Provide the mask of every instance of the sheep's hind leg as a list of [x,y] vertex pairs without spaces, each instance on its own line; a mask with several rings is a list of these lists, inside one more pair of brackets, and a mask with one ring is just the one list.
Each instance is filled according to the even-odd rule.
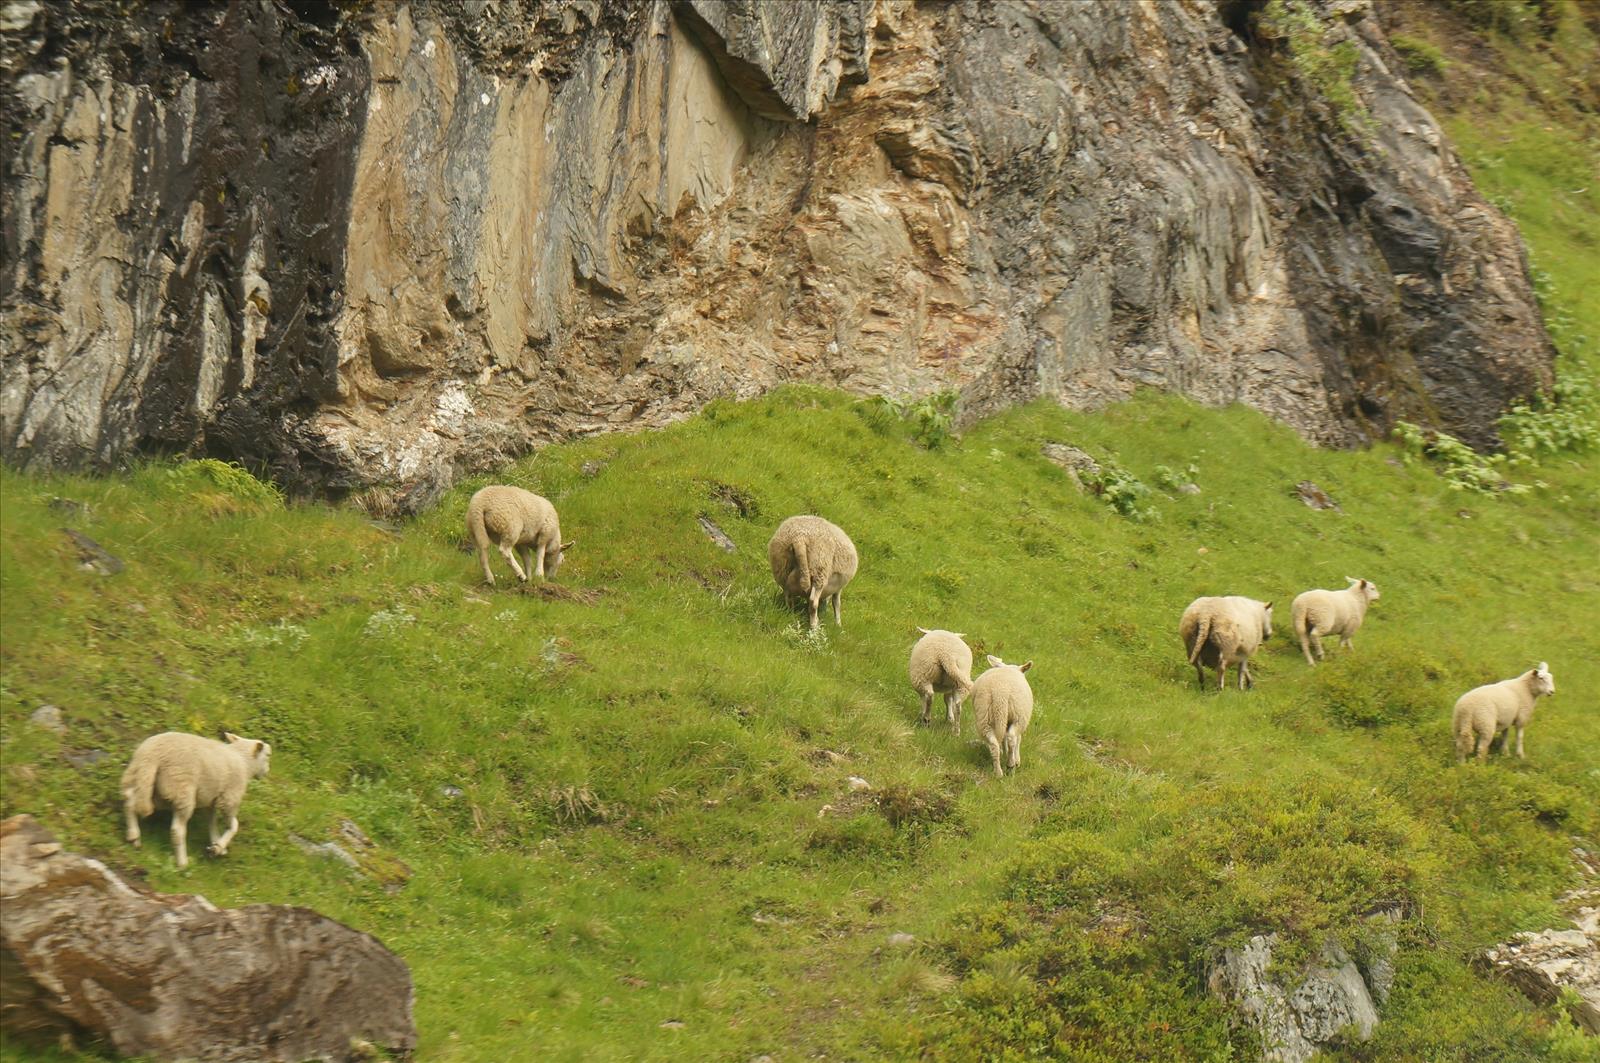
[[919,691],[922,705],[921,718],[921,723],[924,725],[931,723],[931,708],[933,697],[933,692],[930,686]]
[[1000,740],[991,732],[984,735],[985,740],[990,752],[996,777],[1004,777],[1004,772],[1002,765],[1002,749]]
[[961,694],[957,691],[953,691],[945,694],[945,699],[947,711],[947,718],[954,733],[960,735]]
[[1020,767],[1020,734],[1013,728],[1008,728],[1006,739],[1006,745],[1008,766],[1013,773]]
[[527,582],[528,576],[520,564],[513,548],[510,544],[503,543],[498,546],[500,552],[521,582]]
[[187,839],[187,823],[194,810],[193,803],[185,805],[174,804],[172,809],[171,840],[178,868],[183,869],[188,867],[186,843]]
[[810,631],[814,633],[818,630],[819,625],[818,612],[822,596],[816,591],[811,591],[808,596],[808,618]]
[[1479,762],[1486,762],[1488,758],[1488,754],[1494,737],[1494,733],[1491,729],[1490,731],[1477,737],[1476,757]]
[[485,582],[491,586],[495,585],[495,578],[491,569],[488,545],[484,544],[478,547],[478,554]]
[[1243,661],[1239,666],[1239,689],[1244,690],[1253,688],[1253,677],[1249,671],[1248,661]]
[[137,849],[142,846],[139,819],[134,810],[134,802],[130,797],[125,800],[124,810],[126,825],[125,839]]

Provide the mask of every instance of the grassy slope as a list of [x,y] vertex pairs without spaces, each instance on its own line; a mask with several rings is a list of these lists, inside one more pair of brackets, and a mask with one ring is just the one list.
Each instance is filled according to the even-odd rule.
[[[1398,984],[1375,1042],[1346,1050],[1348,1059],[1592,1058],[1551,1015],[1467,967],[1475,947],[1555,918],[1552,898],[1572,882],[1567,846],[1600,833],[1595,615],[1600,615],[1600,490],[1595,458],[1540,468],[1550,488],[1520,499],[1464,497],[1390,453],[1317,453],[1255,415],[1149,396],[1091,417],[1035,406],[977,426],[957,448],[928,453],[838,397],[796,391],[743,407],[722,406],[672,431],[557,447],[500,475],[555,497],[578,545],[559,582],[603,593],[588,603],[476,588],[473,561],[454,550],[468,487],[396,537],[343,510],[258,507],[196,468],[150,467],[122,480],[0,476],[2,811],[34,811],[66,840],[165,890],[202,892],[218,903],[306,903],[379,935],[414,965],[424,1058],[714,1059],[903,1057],[1215,1058],[1248,1047],[1197,985],[1207,947],[1269,927],[1304,945],[1385,900],[1407,904]],[[1564,102],[1565,56],[1594,54],[1593,32],[1565,17],[1552,45],[1473,35],[1431,10],[1406,26],[1458,60],[1430,89],[1480,183],[1516,215],[1565,315],[1564,358],[1593,369],[1600,297],[1593,119]],[[115,782],[133,742],[153,729],[222,727],[274,741],[274,776],[251,789],[233,853],[177,873],[159,828],[137,854],[120,844]],[[1191,596],[1222,591],[1286,598],[1350,574],[1370,576],[1384,589],[1353,656],[1309,673],[1279,629],[1251,694],[1196,692],[1170,629]],[[917,728],[902,668],[915,623],[963,629],[979,649],[1034,660],[1038,709],[1020,777],[996,784],[971,736]],[[845,600],[847,629],[813,644],[774,600],[762,548],[778,518],[804,509],[825,513],[853,531],[864,565]],[[1447,711],[1459,690],[1549,658],[1561,689],[1529,728],[1527,762],[1457,770],[1449,762]],[[1043,439],[1074,440],[1151,480],[1155,465],[1198,465],[1202,496],[1160,495],[1160,523],[1135,525],[1079,494],[1037,453]],[[380,844],[365,878],[297,850],[290,833],[321,841],[350,817]],[[79,571],[60,525],[77,524],[129,563],[115,578]],[[1303,477],[1327,487],[1345,512],[1312,513],[1286,494]],[[70,730],[60,739],[23,722],[40,702],[63,707]],[[718,552],[693,523],[701,512],[721,523],[741,552]],[[48,509],[58,494],[93,504],[88,522]],[[80,770],[59,754],[99,748],[111,756]],[[851,794],[849,775],[869,779],[883,803]],[[4,1060],[58,1058],[6,1043]],[[901,930],[919,938],[910,951],[887,946]]]
[[[592,603],[477,588],[473,561],[455,548],[468,487],[396,537],[347,512],[307,506],[257,512],[195,468],[150,467],[124,480],[3,478],[4,811],[34,811],[65,838],[166,890],[200,891],[219,904],[294,900],[375,932],[414,964],[425,1058],[723,1058],[985,1053],[1104,1046],[1115,1055],[1216,1056],[1229,1044],[1224,1021],[1194,984],[1207,943],[1277,926],[1305,941],[1384,900],[1410,905],[1400,985],[1380,1043],[1441,1058],[1541,1052],[1551,1020],[1463,966],[1468,949],[1553,918],[1551,898],[1570,882],[1570,836],[1596,833],[1600,791],[1592,620],[1599,609],[1600,498],[1592,464],[1551,469],[1551,489],[1525,498],[1468,499],[1385,453],[1319,453],[1248,410],[1209,411],[1153,395],[1090,417],[1036,405],[979,425],[955,448],[926,452],[841,397],[797,391],[711,412],[666,432],[552,448],[502,475],[553,497],[578,543],[560,582],[601,592]],[[135,739],[164,727],[234,730],[275,742],[274,776],[251,790],[234,852],[178,874],[159,829],[141,853],[119,844],[115,778]],[[1180,607],[1198,593],[1237,592],[1279,599],[1348,574],[1373,577],[1384,590],[1353,655],[1312,674],[1281,636],[1264,657],[1254,692],[1197,693],[1172,631]],[[1019,778],[995,783],[971,734],[917,729],[903,670],[915,623],[963,629],[978,650],[1033,660],[1038,707]],[[778,518],[819,510],[853,531],[863,569],[845,597],[845,630],[813,644],[775,598],[763,546]],[[1459,690],[1515,671],[1548,657],[1562,689],[1530,728],[1528,762],[1458,770],[1451,763],[1446,716]],[[1038,451],[1053,438],[1116,454],[1138,475],[1195,462],[1204,494],[1161,496],[1159,524],[1135,525],[1075,489]],[[287,835],[327,838],[347,816],[415,873],[399,893],[296,850]],[[86,530],[129,564],[109,579],[80,571],[47,501],[58,494],[91,504]],[[1287,489],[1312,477],[1343,503],[1343,514],[1306,510]],[[62,706],[71,726],[62,740],[22,721],[42,701]],[[899,825],[849,789],[850,774],[887,790]],[[703,511],[729,531],[740,553],[722,554],[695,525]],[[90,769],[73,769],[58,754],[86,747],[113,751]],[[902,930],[922,943],[908,952],[885,947]],[[750,516],[716,500],[734,486]]]

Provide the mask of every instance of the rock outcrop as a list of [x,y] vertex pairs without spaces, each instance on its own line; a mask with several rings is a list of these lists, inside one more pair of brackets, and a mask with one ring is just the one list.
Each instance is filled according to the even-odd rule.
[[1336,939],[1327,940],[1315,961],[1286,981],[1284,973],[1272,971],[1273,952],[1278,942],[1277,934],[1255,935],[1242,947],[1223,950],[1208,975],[1208,987],[1211,993],[1232,1004],[1246,1024],[1260,1036],[1261,1058],[1269,1063],[1304,1063],[1324,1048],[1349,1040],[1366,1041],[1379,1023],[1378,1009],[1386,1000],[1393,981],[1392,958],[1398,944],[1393,925],[1399,913],[1387,910],[1370,918],[1363,930],[1359,964]]
[[1489,968],[1509,980],[1538,1004],[1551,1005],[1558,1003],[1566,991],[1576,994],[1570,1009],[1574,1021],[1589,1034],[1600,1036],[1600,888],[1567,898],[1577,908],[1572,927],[1519,934],[1513,940],[1487,950],[1482,959]]
[[8,7],[0,39],[4,257],[0,278],[0,449],[20,466],[113,465],[138,449],[189,449],[262,463],[290,488],[336,492],[377,486],[400,509],[424,504],[464,469],[485,466],[544,441],[671,421],[717,396],[745,396],[790,379],[900,396],[959,388],[968,417],[1040,395],[1091,407],[1150,384],[1213,403],[1248,402],[1326,444],[1356,445],[1407,415],[1488,445],[1505,402],[1548,385],[1551,357],[1514,228],[1477,194],[1436,123],[1411,95],[1367,0],[1310,0],[1330,41],[1356,49],[1353,87],[1372,119],[1347,130],[1258,30],[1258,5],[1239,0],[916,2],[909,0],[560,0],[331,6],[250,0],[222,6],[151,5],[130,16],[113,0]]
[[97,861],[67,851],[30,816],[18,815],[0,823],[0,1008],[8,1039],[88,1035],[103,1040],[124,1055],[217,1062],[352,1060],[363,1042],[405,1057],[415,1046],[412,981],[405,963],[373,938],[304,908],[268,905],[219,910],[200,897],[155,894],[128,883]]

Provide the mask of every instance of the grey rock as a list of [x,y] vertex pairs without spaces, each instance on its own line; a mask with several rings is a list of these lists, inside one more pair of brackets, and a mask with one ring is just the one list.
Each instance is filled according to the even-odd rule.
[[36,0],[5,0],[0,5],[0,32],[17,33],[28,29],[39,12],[42,5]]
[[[10,135],[0,142],[0,264],[0,455],[24,468],[111,467],[141,449],[186,449],[260,462],[293,491],[374,492],[399,513],[429,505],[456,479],[552,441],[673,422],[710,401],[800,380],[904,398],[959,386],[963,418],[1043,396],[1088,409],[1153,386],[1266,411],[1319,444],[1354,445],[1385,434],[1397,418],[1430,421],[1477,446],[1491,445],[1505,404],[1551,383],[1551,356],[1515,228],[1477,193],[1438,125],[1384,62],[1392,54],[1378,19],[1312,0],[1359,54],[1353,85],[1374,114],[1369,142],[1349,138],[1268,53],[1231,31],[1216,3],[1140,5],[1006,0],[905,5],[852,0],[545,0],[540,4],[278,5],[42,4],[29,20],[37,52],[0,40]],[[233,61],[249,53],[275,56],[272,78]]]
[[80,770],[85,770],[94,766],[107,758],[109,754],[103,749],[96,748],[82,751],[66,751],[62,753],[63,758],[74,768]]
[[916,944],[916,938],[912,934],[901,932],[890,934],[886,941],[887,945],[893,948],[908,948]]
[[1086,489],[1086,481],[1091,481],[1099,476],[1101,469],[1097,461],[1085,451],[1071,445],[1055,442],[1048,442],[1042,445],[1041,450],[1045,457],[1068,472],[1074,483],[1081,489]]
[[1244,947],[1225,949],[1208,976],[1208,987],[1213,994],[1230,1002],[1261,1037],[1262,1058],[1273,1063],[1304,1063],[1321,1048],[1348,1036],[1367,1041],[1380,1019],[1369,989],[1356,963],[1336,940],[1326,942],[1316,961],[1285,984],[1281,975],[1271,971],[1272,953],[1279,937],[1275,934],[1253,936]]
[[62,532],[69,538],[78,549],[81,569],[108,576],[120,573],[123,569],[123,562],[103,548],[99,543],[82,533],[70,528],[62,528]]
[[88,519],[91,514],[91,509],[89,505],[80,501],[57,496],[50,499],[49,507],[52,511],[70,518],[82,520]]
[[61,708],[52,704],[44,704],[35,709],[30,715],[29,720],[34,725],[57,734],[64,734],[66,730],[66,725]]
[[222,1063],[348,1059],[354,1041],[366,1041],[403,1057],[415,1048],[412,981],[405,963],[373,938],[304,908],[270,904],[220,910],[199,896],[159,895],[121,878],[97,861],[67,851],[31,817],[19,814],[0,823],[0,937],[7,962],[0,968],[7,1039],[54,1041],[64,1033],[104,1039],[118,1054]]
[[454,785],[444,785],[440,787],[441,795],[448,798],[456,798],[461,797],[464,793],[463,789]]
[[598,476],[607,466],[607,462],[595,459],[584,462],[580,469],[581,475],[587,479],[592,479]]
[[702,530],[718,547],[731,554],[737,552],[737,546],[731,538],[714,522],[702,514],[696,518]]
[[1568,903],[1578,906],[1571,927],[1518,934],[1513,940],[1486,950],[1482,961],[1537,1003],[1551,1005],[1568,989],[1577,995],[1570,1011],[1575,1022],[1587,1033],[1600,1036],[1600,890],[1592,889],[1568,896]]
[[1296,495],[1307,507],[1319,510],[1332,510],[1342,512],[1340,506],[1322,489],[1312,481],[1307,480],[1298,482],[1295,486]]
[[295,846],[310,855],[329,858],[345,865],[351,869],[359,871],[360,865],[356,858],[347,850],[335,842],[315,843],[297,834],[290,834],[289,839]]
[[1177,489],[1179,493],[1187,495],[1198,495],[1202,493],[1201,488],[1195,483],[1190,482],[1181,484]]

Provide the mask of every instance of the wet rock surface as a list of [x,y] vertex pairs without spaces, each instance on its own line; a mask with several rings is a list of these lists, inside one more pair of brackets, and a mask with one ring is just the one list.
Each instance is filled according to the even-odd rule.
[[0,823],[0,990],[7,1037],[54,1040],[62,1035],[102,1038],[120,1053],[165,1060],[264,1061],[347,1060],[356,1042],[369,1042],[401,1057],[408,1056],[416,1041],[411,977],[404,962],[372,938],[307,909],[267,904],[220,910],[201,897],[155,894],[126,881],[99,862],[67,851],[31,817],[19,814]]
[[562,0],[331,6],[253,1],[214,5],[11,5],[0,31],[0,109],[15,136],[1,144],[0,451],[22,467],[112,466],[140,449],[200,451],[262,464],[291,489],[331,493],[374,488],[396,511],[424,507],[458,477],[551,440],[673,421],[718,396],[745,397],[794,378],[896,396],[959,388],[966,417],[1043,395],[1086,408],[1156,385],[1211,403],[1246,402],[1325,444],[1355,445],[1409,416],[1486,445],[1504,403],[1549,383],[1550,355],[1514,228],[1475,191],[1437,124],[1413,98],[1369,3],[1341,3],[1328,31],[1359,49],[1353,86],[1373,117],[1368,132],[1347,131],[1290,76],[1280,45],[1253,32],[1246,4],[998,0],[994,3]]

